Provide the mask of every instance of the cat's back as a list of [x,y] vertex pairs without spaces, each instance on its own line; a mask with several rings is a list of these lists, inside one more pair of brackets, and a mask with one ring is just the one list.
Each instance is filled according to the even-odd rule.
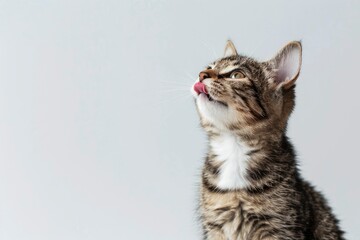
[[343,239],[343,231],[339,227],[339,222],[333,213],[327,201],[322,193],[315,189],[315,187],[308,182],[303,180],[302,183],[304,194],[306,200],[302,203],[307,206],[308,212],[309,232],[313,235],[314,239],[318,239],[339,240]]

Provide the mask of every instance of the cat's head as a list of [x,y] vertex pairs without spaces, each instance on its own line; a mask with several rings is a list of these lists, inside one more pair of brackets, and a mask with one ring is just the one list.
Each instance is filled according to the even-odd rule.
[[200,72],[199,77],[192,88],[192,92],[195,98],[197,109],[200,116],[202,125],[228,131],[238,130],[250,133],[255,133],[259,130],[272,130],[284,131],[290,114],[294,108],[295,100],[294,86],[301,70],[302,48],[301,43],[296,41],[289,43],[285,46],[271,59],[267,61],[261,62],[245,56],[238,54],[233,43],[229,40],[225,48],[225,53],[224,57],[213,62]]

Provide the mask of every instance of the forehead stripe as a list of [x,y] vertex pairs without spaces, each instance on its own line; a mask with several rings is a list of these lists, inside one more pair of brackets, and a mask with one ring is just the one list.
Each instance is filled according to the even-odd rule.
[[225,68],[220,71],[219,74],[222,75],[230,72],[238,68],[238,66],[229,66]]

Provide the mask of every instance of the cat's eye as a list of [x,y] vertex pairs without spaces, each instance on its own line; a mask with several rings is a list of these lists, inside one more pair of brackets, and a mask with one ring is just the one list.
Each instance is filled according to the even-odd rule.
[[231,73],[230,78],[235,79],[240,79],[245,78],[245,76],[242,72],[238,71],[235,71]]

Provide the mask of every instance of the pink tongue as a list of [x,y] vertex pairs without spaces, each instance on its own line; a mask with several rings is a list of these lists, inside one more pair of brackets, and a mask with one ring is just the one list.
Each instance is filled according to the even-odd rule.
[[194,90],[195,90],[197,94],[203,93],[208,94],[206,90],[205,85],[201,82],[197,82],[194,86]]

